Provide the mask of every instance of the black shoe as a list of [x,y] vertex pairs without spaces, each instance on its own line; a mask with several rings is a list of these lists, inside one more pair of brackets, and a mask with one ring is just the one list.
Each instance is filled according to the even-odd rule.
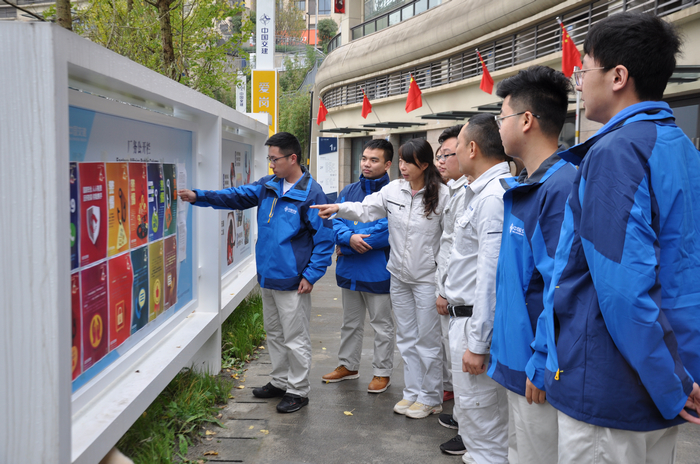
[[308,398],[290,394],[285,394],[280,402],[277,406],[277,411],[281,413],[290,413],[295,412],[306,406],[309,402]]
[[462,455],[466,453],[466,448],[462,440],[460,435],[456,435],[454,438],[440,445],[440,449],[443,453],[453,455]]
[[285,396],[286,390],[281,389],[274,386],[270,383],[269,383],[264,386],[253,389],[253,395],[258,398],[269,398],[280,397]]
[[452,414],[448,414],[444,413],[446,414],[440,414],[438,418],[438,420],[439,424],[447,428],[458,430],[458,424],[457,422],[454,418]]

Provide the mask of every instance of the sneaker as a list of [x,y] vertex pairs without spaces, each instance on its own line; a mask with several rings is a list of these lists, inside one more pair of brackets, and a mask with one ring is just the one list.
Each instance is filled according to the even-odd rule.
[[449,391],[445,390],[443,396],[443,402],[446,402],[454,399],[454,393],[453,391]]
[[462,456],[462,462],[465,464],[477,464],[476,462],[471,456],[467,450]]
[[458,430],[458,424],[453,415],[452,414],[448,414],[444,413],[446,414],[440,414],[438,418],[438,420],[439,424],[446,428]]
[[285,394],[280,402],[276,407],[278,412],[283,413],[290,413],[295,412],[306,406],[309,402],[308,398],[295,395],[291,394]]
[[381,393],[387,390],[387,389],[391,384],[390,377],[374,376],[368,387],[368,393]]
[[406,416],[411,418],[418,419],[424,418],[432,414],[437,414],[441,413],[443,409],[441,405],[430,406],[417,402],[410,406],[406,412]]
[[456,435],[454,438],[440,445],[440,449],[443,453],[453,455],[462,455],[466,453],[466,448],[462,440],[460,435]]
[[321,377],[325,383],[330,383],[339,382],[344,380],[359,379],[359,371],[352,371],[348,370],[344,365],[339,366],[332,372]]
[[280,397],[285,396],[286,390],[281,389],[274,386],[270,382],[264,386],[253,389],[253,395],[258,398],[267,398]]
[[393,409],[395,413],[405,415],[407,411],[414,403],[413,401],[405,400],[407,399],[403,399],[397,403],[396,404]]

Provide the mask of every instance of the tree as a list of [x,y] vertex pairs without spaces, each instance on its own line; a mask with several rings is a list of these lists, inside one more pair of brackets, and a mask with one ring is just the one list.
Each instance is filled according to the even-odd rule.
[[70,0],[56,0],[56,15],[57,21],[60,26],[72,31],[72,18]]
[[327,46],[329,41],[337,34],[338,30],[338,26],[333,19],[327,18],[319,21],[318,26],[318,36],[320,48],[322,51],[326,52]]
[[285,2],[284,0],[278,0],[276,6],[275,19],[276,35],[284,39],[294,39],[298,42],[301,40],[302,34],[306,27],[304,14],[296,5],[294,1]]

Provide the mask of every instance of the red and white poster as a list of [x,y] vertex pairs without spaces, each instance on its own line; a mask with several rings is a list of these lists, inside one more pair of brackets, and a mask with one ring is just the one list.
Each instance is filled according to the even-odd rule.
[[107,181],[108,229],[108,256],[113,256],[129,249],[129,232],[130,234],[129,221],[128,191],[129,180],[127,163],[106,163]]
[[80,295],[80,276],[78,272],[71,275],[71,299],[72,321],[72,347],[71,351],[72,367],[72,381],[82,373],[81,358],[81,351],[82,347],[81,342],[81,318]]
[[130,233],[131,249],[147,243],[148,239],[148,188],[147,163],[129,163],[129,187]]
[[131,328],[133,273],[130,253],[125,253],[108,261],[109,273],[109,348],[110,351],[116,348],[120,345],[129,337]]
[[164,310],[166,310],[175,304],[177,300],[177,245],[176,236],[174,235],[164,238],[164,251],[165,273],[164,304]]
[[84,266],[105,258],[107,254],[107,203],[105,163],[79,163],[80,207],[80,265]]
[[81,278],[81,283],[80,287],[82,304],[82,309],[81,313],[82,323],[83,372],[89,368],[107,354],[108,350],[107,332],[108,320],[108,299],[107,264],[102,263],[95,266],[82,270],[80,274]]

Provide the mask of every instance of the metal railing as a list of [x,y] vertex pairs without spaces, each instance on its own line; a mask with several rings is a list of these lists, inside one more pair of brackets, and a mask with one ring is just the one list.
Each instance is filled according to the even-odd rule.
[[327,46],[327,54],[331,52],[333,50],[341,46],[341,33],[338,33],[337,35],[332,38],[329,42]]
[[[328,108],[362,102],[362,88],[370,100],[408,93],[411,73],[422,90],[478,76],[482,74],[481,65],[473,48],[441,60],[383,75],[332,89],[322,95],[324,105]],[[490,72],[503,69],[534,60],[561,50],[561,28],[555,20],[551,19],[489,42],[482,43],[477,46]],[[599,0],[560,15],[574,43],[581,44],[591,26],[610,15],[625,11],[637,11],[664,16],[700,3],[700,0]]]
[[375,17],[351,29],[351,35],[350,40],[355,40],[367,35],[403,21],[436,6],[441,4],[443,0],[415,0],[397,8]]

